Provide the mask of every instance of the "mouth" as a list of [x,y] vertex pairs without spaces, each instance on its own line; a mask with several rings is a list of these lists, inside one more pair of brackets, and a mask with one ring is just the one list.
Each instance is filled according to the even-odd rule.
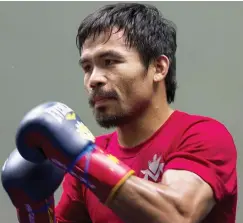
[[97,107],[101,106],[107,103],[108,102],[116,100],[114,99],[116,98],[108,97],[98,97],[94,99],[94,106]]

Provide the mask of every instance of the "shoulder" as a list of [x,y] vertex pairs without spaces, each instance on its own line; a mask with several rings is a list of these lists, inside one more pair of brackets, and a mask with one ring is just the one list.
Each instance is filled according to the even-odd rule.
[[181,132],[177,144],[172,152],[168,155],[164,171],[170,169],[185,170],[194,173],[199,176],[213,188],[217,200],[220,200],[226,193],[231,195],[236,192],[237,184],[237,175],[236,171],[237,163],[237,151],[233,137],[225,125],[221,122],[213,118],[204,116],[184,113],[180,120]]
[[227,129],[226,125],[214,118],[195,114],[184,113],[184,115],[181,121],[183,126],[183,130],[180,137],[179,144],[177,145],[179,150],[188,150],[192,151],[196,150],[206,154],[214,155],[214,157],[223,158],[230,158],[234,157],[236,159],[237,152],[233,137],[229,130]]
[[210,136],[225,136],[232,139],[233,138],[231,134],[227,128],[225,124],[214,118],[207,116],[200,115],[196,114],[192,114],[180,111],[181,115],[182,114],[179,125],[183,128],[183,132],[186,133],[202,134]]

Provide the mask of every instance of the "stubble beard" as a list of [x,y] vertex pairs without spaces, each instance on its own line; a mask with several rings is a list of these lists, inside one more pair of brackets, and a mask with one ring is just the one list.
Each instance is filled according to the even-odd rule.
[[131,115],[127,114],[125,114],[121,112],[119,114],[109,115],[105,113],[105,109],[99,108],[101,109],[95,110],[93,107],[93,113],[96,121],[102,128],[109,129],[118,127],[127,123],[131,120]]
[[146,102],[142,103],[137,103],[133,110],[127,111],[116,111],[114,115],[110,115],[106,114],[105,109],[106,108],[101,108],[97,109],[97,110],[93,108],[93,112],[96,122],[103,128],[107,129],[119,127],[126,125],[132,122],[133,122],[145,112],[148,106],[148,103],[150,102]]

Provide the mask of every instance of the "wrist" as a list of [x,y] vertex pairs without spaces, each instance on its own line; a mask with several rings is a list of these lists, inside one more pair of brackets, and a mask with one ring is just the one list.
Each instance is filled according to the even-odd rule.
[[17,207],[16,206],[17,211],[17,215],[20,223],[24,222],[22,223],[33,222],[39,223],[48,222],[53,223],[55,218],[55,209],[54,211],[55,205],[54,198],[52,195],[50,198],[40,202],[36,202],[30,201],[28,203],[24,203],[24,204]]
[[112,200],[116,193],[129,177],[135,174],[134,170],[133,170],[125,164],[112,155],[107,153],[97,146],[93,145],[93,149],[92,149],[80,158],[76,163],[70,173],[80,180],[99,198],[101,202],[105,203],[106,205]]

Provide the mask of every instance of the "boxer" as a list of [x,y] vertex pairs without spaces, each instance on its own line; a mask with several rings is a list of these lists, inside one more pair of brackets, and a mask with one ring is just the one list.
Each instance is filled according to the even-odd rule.
[[[138,177],[134,169],[117,158],[108,151],[98,146],[94,141],[94,137],[76,113],[65,104],[58,102],[49,102],[39,105],[28,112],[22,120],[17,131],[16,138],[16,145],[21,155],[26,159],[35,162],[43,162],[47,159],[53,162],[56,166],[72,175],[75,179],[95,196],[101,204],[109,208],[125,222],[145,222],[149,220],[156,222],[195,222],[202,221],[210,212],[215,205],[215,196],[221,199],[220,189],[213,195],[212,189],[204,180],[210,180],[211,184],[217,183],[217,179],[213,178],[208,172],[204,172],[201,179],[198,175],[190,174],[181,170],[172,171],[172,175],[166,175],[166,173],[171,174],[171,169],[180,169],[183,165],[188,166],[189,155],[192,160],[187,168],[192,170],[195,168],[202,168],[201,165],[205,165],[205,171],[210,162],[194,155],[199,151],[189,154],[182,151],[172,152],[164,159],[168,162],[164,168],[167,169],[162,179],[162,183],[153,183]],[[233,141],[229,138],[228,134],[222,126],[216,122],[205,118],[202,122],[208,122],[213,127],[225,135],[224,143],[231,145]],[[186,114],[177,114],[184,126],[195,122],[195,117],[182,117]],[[216,216],[212,214],[208,222],[215,221]],[[202,164],[195,164],[197,159],[201,159]],[[78,122],[82,127],[82,132],[77,127]],[[154,164],[161,165],[155,157]],[[202,128],[204,124],[198,126],[194,131],[198,128]],[[170,160],[174,159],[179,160],[174,163]],[[182,180],[185,185],[178,184]],[[61,217],[57,221],[64,222]],[[188,140],[182,147],[187,146]],[[232,221],[232,217],[229,216],[228,220]],[[214,171],[219,171],[217,166]],[[73,208],[71,202],[69,208]],[[170,180],[175,177],[179,179]],[[177,157],[178,153],[182,158]],[[152,171],[155,168],[150,166]],[[104,220],[99,220],[99,222],[104,222]],[[183,176],[184,180],[179,178]],[[179,176],[177,171],[182,175]],[[71,121],[68,117],[72,117]],[[173,210],[173,214],[169,212]],[[221,186],[217,184],[214,186]]]
[[61,223],[86,223],[90,222],[103,223],[145,223],[149,222],[164,223],[184,222],[197,223],[235,223],[238,191],[237,193],[237,173],[236,169],[237,153],[233,138],[225,126],[215,119],[173,109],[170,104],[174,102],[177,87],[176,74],[176,28],[173,22],[165,18],[155,6],[138,3],[115,3],[103,7],[86,17],[79,26],[76,38],[77,47],[80,54],[79,62],[84,78],[84,86],[88,93],[89,103],[98,124],[105,129],[116,127],[111,133],[93,137],[84,123],[73,110],[63,103],[56,102],[44,103],[32,109],[22,120],[16,134],[16,144],[21,155],[26,159],[39,164],[47,159],[59,168],[67,172],[64,179],[62,196],[55,210],[56,219]]

